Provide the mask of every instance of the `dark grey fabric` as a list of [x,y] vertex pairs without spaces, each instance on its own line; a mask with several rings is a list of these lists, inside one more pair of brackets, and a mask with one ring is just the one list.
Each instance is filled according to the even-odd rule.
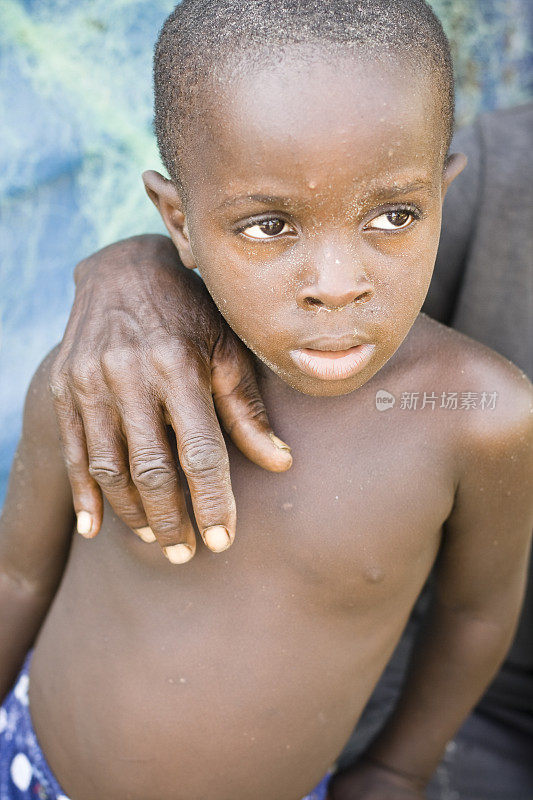
[[533,280],[532,262],[533,242],[533,103],[519,108],[482,115],[474,126],[459,131],[454,138],[453,151],[466,153],[469,159],[467,167],[451,186],[444,205],[443,230],[432,283],[423,310],[431,316],[490,346],[517,364],[531,377],[533,373]]
[[533,779],[532,740],[513,724],[507,725],[477,709],[464,724],[459,735],[448,746],[444,757],[428,789],[428,800],[533,800]]
[[[469,159],[467,167],[451,186],[443,209],[443,230],[433,278],[423,310],[431,316],[485,344],[504,355],[516,364],[532,379],[533,371],[533,103],[522,107],[481,116],[475,125],[456,133],[452,150],[466,153]],[[533,577],[531,573],[520,625],[507,661],[515,668],[531,672],[531,690],[525,700],[533,716]],[[509,700],[513,693],[509,686]]]
[[[522,107],[481,116],[474,126],[459,131],[454,138],[452,152],[465,152],[469,159],[468,166],[452,185],[443,205],[443,229],[434,274],[423,312],[489,346],[519,365],[530,378],[533,374],[533,173],[531,155],[533,148],[533,104]],[[504,666],[449,747],[428,789],[429,800],[533,800],[533,574],[530,569],[528,591],[517,634]],[[354,761],[383,725],[398,697],[419,623],[424,614],[430,589],[425,588],[399,645],[366,708],[362,718],[338,762],[341,769]]]

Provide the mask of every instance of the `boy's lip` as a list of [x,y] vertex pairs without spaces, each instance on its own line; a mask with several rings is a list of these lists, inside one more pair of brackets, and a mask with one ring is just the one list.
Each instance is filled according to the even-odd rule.
[[291,357],[299,369],[312,377],[324,380],[343,380],[352,376],[364,368],[370,359],[376,346],[370,343],[363,343],[343,349],[339,347],[332,349],[327,349],[323,346],[319,347],[297,349],[290,351]]
[[318,351],[323,351],[334,352],[347,350],[362,344],[368,344],[371,342],[365,341],[363,337],[352,334],[348,334],[340,336],[323,336],[301,342],[302,348]]

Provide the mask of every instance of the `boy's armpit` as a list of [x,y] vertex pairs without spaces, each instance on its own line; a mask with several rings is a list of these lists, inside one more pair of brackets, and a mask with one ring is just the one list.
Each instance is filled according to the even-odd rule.
[[54,591],[61,576],[69,549],[73,524],[73,512],[70,487],[62,456],[57,425],[48,385],[50,367],[56,354],[53,349],[39,366],[30,384],[25,401],[22,435],[12,464],[6,500],[0,522],[0,572],[23,586],[47,593]]
[[494,354],[494,360],[483,377],[486,385],[488,380],[498,396],[498,402],[492,412],[471,413],[461,431],[461,452],[458,481],[453,509],[444,527],[444,537],[438,564],[439,583],[438,596],[442,603],[457,610],[483,615],[488,612],[492,620],[505,619],[515,609],[525,585],[533,520],[533,387],[525,375],[504,359]]

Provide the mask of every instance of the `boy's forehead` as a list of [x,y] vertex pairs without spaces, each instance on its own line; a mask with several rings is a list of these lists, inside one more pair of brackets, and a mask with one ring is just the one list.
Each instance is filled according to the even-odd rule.
[[288,56],[272,65],[268,64],[233,72],[231,80],[203,92],[202,121],[194,137],[196,145],[191,153],[192,178],[196,168],[204,170],[208,162],[214,183],[218,173],[224,181],[230,171],[238,184],[240,175],[246,180],[250,172],[260,173],[265,179],[283,174],[294,177],[299,173],[307,181],[316,173],[317,180],[349,171],[366,183],[387,172],[391,181],[400,180],[401,171],[437,176],[442,167],[444,132],[437,92],[426,74],[387,55],[380,58],[337,57],[333,60],[318,58],[304,61]]

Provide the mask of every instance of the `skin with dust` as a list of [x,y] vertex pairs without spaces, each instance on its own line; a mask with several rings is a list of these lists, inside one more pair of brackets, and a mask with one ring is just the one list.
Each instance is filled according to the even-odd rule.
[[[219,556],[200,546],[193,560],[181,568],[169,564],[155,544],[143,544],[107,508],[102,531],[93,542],[76,536],[59,590],[38,639],[31,674],[30,700],[35,728],[49,762],[68,795],[79,800],[164,797],[168,800],[294,800],[309,792],[335,760],[389,658],[441,546],[439,596],[429,643],[418,661],[417,690],[407,687],[403,711],[392,722],[376,753],[394,766],[423,775],[434,768],[443,747],[503,658],[518,609],[527,550],[529,502],[521,485],[530,390],[522,375],[501,357],[419,314],[434,264],[444,192],[465,161],[459,156],[444,163],[443,136],[429,80],[384,60],[304,63],[288,57],[274,69],[249,71],[223,90],[205,97],[204,119],[185,159],[186,202],[170,182],[151,172],[145,180],[186,266],[196,266],[225,318],[258,357],[259,383],[275,430],[292,445],[294,465],[286,474],[269,474],[250,463],[227,442],[239,517],[235,544]],[[497,391],[499,404],[491,411],[402,410],[399,402],[383,413],[375,408],[379,388],[399,398],[403,392]],[[364,344],[364,360],[340,378],[306,367],[298,353],[323,361],[341,361]],[[52,455],[48,487],[68,498],[59,455]],[[56,503],[54,535],[68,542],[68,505]]]

